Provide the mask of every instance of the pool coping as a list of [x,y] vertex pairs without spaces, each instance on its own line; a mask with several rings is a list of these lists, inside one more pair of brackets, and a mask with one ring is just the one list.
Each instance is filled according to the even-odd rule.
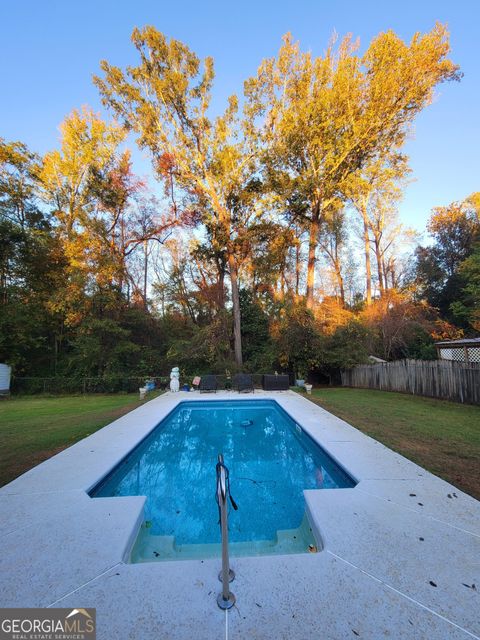
[[[294,620],[299,637],[311,637],[320,630],[331,629],[334,638],[340,625],[351,618],[349,635],[370,628],[396,633],[396,637],[429,637],[437,625],[440,638],[480,637],[480,627],[477,614],[480,582],[475,555],[480,549],[480,503],[292,391],[257,392],[253,395],[220,392],[216,394],[168,393],[152,400],[0,488],[0,506],[4,515],[0,525],[0,606],[92,606],[97,606],[101,637],[109,637],[106,629],[118,624],[118,602],[124,601],[132,624],[144,609],[153,607],[173,638],[189,638],[193,628],[198,635],[198,616],[206,616],[205,637],[224,637],[224,624],[230,624],[231,637],[284,637]],[[143,517],[143,497],[93,499],[85,494],[102,478],[181,401],[200,399],[205,402],[232,398],[236,400],[273,399],[359,483],[353,489],[307,490],[305,496],[311,524],[324,543],[324,550],[316,555],[247,557],[235,558],[238,611],[249,611],[246,617],[232,612],[220,621],[215,606],[217,560],[124,564]],[[345,574],[352,584],[358,582],[354,600],[322,610],[322,619],[317,621],[305,613],[305,601],[315,610],[323,600],[319,585],[343,583]],[[259,567],[284,577],[274,586],[275,600],[267,594],[268,608],[277,612],[273,624],[264,616],[259,589],[266,576],[258,575]],[[190,588],[196,591],[197,604],[192,608],[180,604],[180,613],[174,618],[169,602]],[[127,594],[145,580],[158,584],[158,592],[142,597],[136,605]],[[285,603],[302,595],[290,618],[285,618]],[[308,597],[302,577],[313,575]],[[139,637],[149,637],[150,628],[146,621]],[[251,636],[251,625],[255,623],[258,635]],[[116,579],[115,590],[110,589],[112,574]],[[176,585],[168,577],[181,576]]]

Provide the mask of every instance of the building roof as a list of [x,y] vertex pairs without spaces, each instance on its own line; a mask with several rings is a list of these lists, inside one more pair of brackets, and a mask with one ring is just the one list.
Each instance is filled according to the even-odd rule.
[[457,346],[460,347],[471,346],[480,347],[480,338],[468,338],[464,339],[460,339],[437,342],[434,344],[439,347],[444,347],[448,348]]
[[372,355],[369,355],[368,358],[371,362],[378,363],[383,363],[388,362],[385,360]]

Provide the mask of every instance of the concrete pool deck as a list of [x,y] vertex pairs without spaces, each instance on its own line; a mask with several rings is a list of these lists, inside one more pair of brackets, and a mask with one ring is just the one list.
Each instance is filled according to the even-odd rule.
[[[96,607],[99,639],[286,639],[404,638],[415,639],[480,638],[480,503],[290,390],[241,395],[227,391],[215,394],[167,393],[145,404],[19,477],[0,491],[0,607]],[[125,562],[143,517],[143,497],[91,499],[86,492],[124,457],[179,401],[201,399],[207,401],[226,399],[274,399],[360,483],[353,489],[311,490],[304,492],[311,523],[325,548],[316,554],[232,558],[237,577],[231,586],[238,603],[228,614],[217,608],[219,560],[190,560],[135,564]]]

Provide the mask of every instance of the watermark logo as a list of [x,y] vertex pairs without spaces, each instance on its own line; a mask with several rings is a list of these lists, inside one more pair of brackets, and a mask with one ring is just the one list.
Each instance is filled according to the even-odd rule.
[[76,609],[64,608],[2,608],[0,612],[0,640],[96,640],[96,608],[80,608]]

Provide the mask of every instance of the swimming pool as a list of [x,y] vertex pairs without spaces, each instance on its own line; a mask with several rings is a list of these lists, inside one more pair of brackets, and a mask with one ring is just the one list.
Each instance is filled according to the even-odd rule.
[[220,537],[215,491],[217,454],[221,452],[230,471],[231,492],[239,508],[228,515],[232,555],[252,555],[260,553],[288,553],[304,551],[314,542],[305,514],[303,489],[333,489],[353,487],[356,483],[274,400],[263,400],[188,401],[180,402],[168,416],[99,483],[90,492],[91,497],[131,496],[138,495],[146,496],[145,514],[146,520],[132,554],[133,561],[158,560],[180,557],[206,557],[217,554]]

